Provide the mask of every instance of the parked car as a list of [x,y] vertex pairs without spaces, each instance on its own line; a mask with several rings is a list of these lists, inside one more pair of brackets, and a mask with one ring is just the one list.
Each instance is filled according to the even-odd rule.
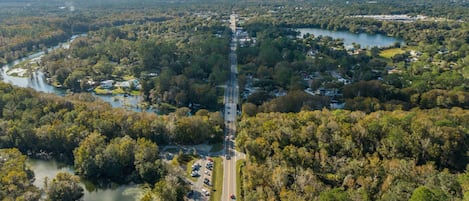
[[192,171],[191,175],[192,177],[196,177],[200,176],[199,172],[197,171]]
[[210,180],[208,178],[204,178],[204,179],[203,183],[207,185],[210,185]]
[[210,194],[206,189],[202,189],[202,194],[206,196],[209,196]]

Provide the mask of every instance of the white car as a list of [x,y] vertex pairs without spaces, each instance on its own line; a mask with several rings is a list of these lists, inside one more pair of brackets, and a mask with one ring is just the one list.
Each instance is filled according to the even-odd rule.
[[200,176],[199,172],[197,171],[192,171],[191,175],[192,177],[196,177]]
[[206,196],[209,196],[210,194],[206,189],[202,189],[202,193]]

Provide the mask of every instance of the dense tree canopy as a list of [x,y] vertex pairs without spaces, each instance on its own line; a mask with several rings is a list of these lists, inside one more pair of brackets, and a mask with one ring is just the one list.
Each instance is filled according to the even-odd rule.
[[13,149],[0,149],[0,196],[2,200],[29,200],[31,201],[38,200],[41,196],[39,189],[32,184],[34,177],[34,173],[28,167],[26,163],[26,156],[21,154],[21,152],[17,149],[11,148]]
[[243,173],[243,191],[245,200],[291,200],[293,195],[296,200],[407,200],[411,198],[418,200],[423,196],[429,196],[437,200],[462,198],[463,194],[462,184],[457,181],[458,175],[454,172],[463,172],[469,163],[467,152],[469,112],[460,108],[440,109],[385,112],[381,111],[368,114],[357,111],[353,112],[342,110],[331,111],[327,110],[284,114],[274,113],[265,113],[252,117],[246,117],[239,123],[240,129],[236,141],[242,151],[246,152],[248,158]]
[[[65,98],[44,94],[36,93],[29,89],[21,89],[5,84],[0,84],[1,119],[0,148],[16,147],[23,152],[35,155],[40,152],[45,152],[50,157],[71,162],[74,161],[77,173],[82,176],[95,179],[107,179],[115,182],[142,181],[153,183],[164,177],[166,170],[158,156],[158,145],[163,145],[169,143],[189,144],[207,142],[216,142],[222,139],[224,126],[222,118],[219,112],[213,113],[207,112],[188,117],[188,113],[175,113],[165,116],[148,113],[138,113],[127,111],[123,109],[116,109],[105,103],[97,100],[89,94],[78,94]],[[85,99],[92,102],[84,102]]]
[[61,173],[56,174],[56,177],[51,180],[47,185],[47,200],[54,201],[74,201],[81,200],[84,194],[83,195],[84,188],[79,185],[80,179],[78,176],[75,176],[68,173]]

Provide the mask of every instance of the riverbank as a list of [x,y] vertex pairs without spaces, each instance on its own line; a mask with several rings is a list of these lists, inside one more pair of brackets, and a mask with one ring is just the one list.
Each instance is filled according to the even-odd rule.
[[[52,51],[59,48],[66,48],[67,45],[80,36],[86,36],[86,34],[73,35],[68,41],[47,49],[46,51],[41,51],[16,60],[8,64],[2,66],[0,70],[1,79],[5,82],[23,88],[31,88],[39,92],[50,93],[60,96],[65,96],[68,92],[62,86],[47,79],[45,74],[35,66],[35,63],[40,62],[40,58],[48,52]],[[144,100],[140,95],[140,91],[132,90],[121,90],[109,93],[95,93],[97,92],[90,92],[95,96],[108,103],[115,108],[123,108],[137,112],[148,111],[152,111],[146,103],[142,102]],[[132,77],[125,77],[125,79],[132,79]]]
[[43,55],[41,54],[40,56],[32,58],[26,58],[17,62],[12,64],[8,69],[6,73],[10,76],[19,77],[30,77],[32,72],[38,70],[39,66],[38,63],[41,59]]

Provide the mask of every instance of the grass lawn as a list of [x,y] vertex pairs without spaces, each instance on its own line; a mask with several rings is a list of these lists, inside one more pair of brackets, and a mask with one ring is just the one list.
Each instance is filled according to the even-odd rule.
[[400,48],[390,48],[392,49],[388,49],[381,51],[379,55],[382,57],[390,59],[391,58],[395,55],[397,54],[401,54],[405,52],[405,51]]
[[216,143],[218,144],[213,144],[211,149],[210,152],[217,152],[222,150],[223,148],[223,144],[221,143]]
[[101,95],[109,95],[114,94],[112,95],[123,94],[126,92],[121,88],[119,87],[112,89],[114,90],[106,89],[101,88],[101,86],[99,86],[94,89],[94,91],[95,93]]
[[113,94],[124,94],[125,92],[122,88],[118,87],[113,90],[112,91]]
[[135,77],[131,75],[126,75],[122,77],[124,78],[123,79],[127,81],[127,80],[131,80],[135,79]]
[[112,93],[112,91],[107,89],[104,89],[99,86],[94,89],[94,90],[96,94],[101,95],[107,95]]
[[223,187],[223,162],[221,158],[219,157],[215,157],[214,159],[213,157],[214,163],[214,167],[212,175],[212,183],[213,185],[211,194],[210,199],[210,201],[216,201],[221,200],[221,198]]
[[238,200],[242,200],[241,192],[242,190],[242,175],[243,173],[241,168],[243,168],[245,164],[245,160],[243,158],[242,160],[238,160],[236,163],[236,172],[238,176],[236,180],[236,196]]
[[136,96],[140,95],[142,93],[138,90],[132,90],[130,93],[131,95]]

